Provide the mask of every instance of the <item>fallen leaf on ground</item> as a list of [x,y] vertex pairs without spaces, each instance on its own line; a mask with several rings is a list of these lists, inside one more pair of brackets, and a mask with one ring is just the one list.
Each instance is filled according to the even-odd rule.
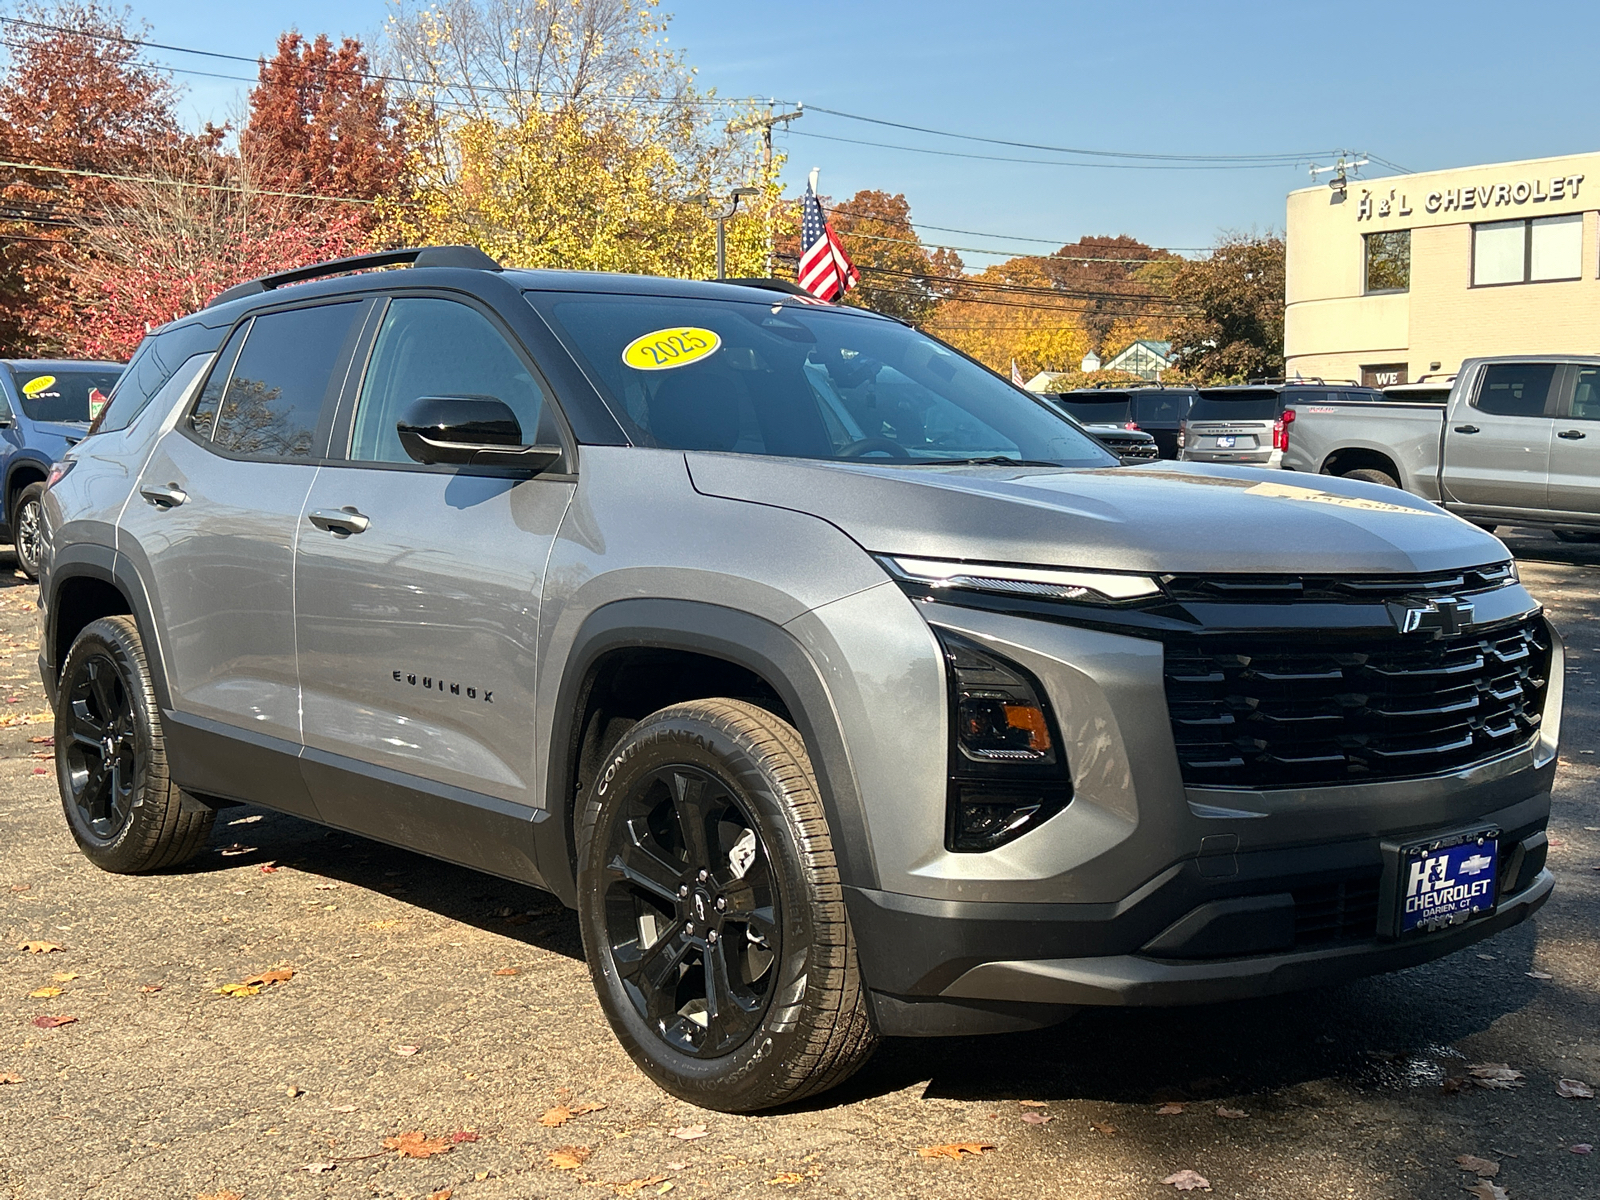
[[1023,1107],[1034,1108],[1042,1108],[1047,1107],[1047,1102],[1035,1100],[1019,1100],[1019,1105]]
[[1456,1162],[1462,1170],[1471,1172],[1480,1177],[1492,1177],[1498,1174],[1500,1167],[1500,1163],[1469,1154],[1465,1154],[1457,1157]]
[[491,975],[498,976],[515,976],[521,974],[518,968],[507,967],[494,970]]
[[1457,1093],[1471,1086],[1473,1082],[1470,1078],[1456,1076],[1448,1076],[1440,1082],[1440,1091],[1449,1094]]
[[453,1189],[449,1188],[445,1188],[435,1192],[429,1193],[425,1200],[450,1200],[453,1195]]
[[1556,1088],[1557,1095],[1564,1098],[1572,1098],[1593,1099],[1595,1094],[1593,1088],[1586,1082],[1574,1079],[1563,1078],[1558,1081]]
[[573,1112],[565,1105],[557,1105],[547,1110],[539,1119],[541,1125],[551,1128],[559,1127],[573,1118]]
[[282,869],[277,866],[269,863],[260,865],[259,869],[261,873],[275,873]]
[[1471,1064],[1468,1069],[1478,1086],[1493,1090],[1505,1090],[1525,1086],[1524,1073],[1503,1063]]
[[1181,1103],[1167,1103],[1157,1109],[1157,1115],[1179,1115],[1185,1112],[1185,1105]]
[[238,856],[254,852],[258,849],[252,846],[246,846],[237,842],[220,850],[221,856]]
[[1554,978],[1552,974],[1541,971],[1534,970],[1525,972],[1525,976],[1538,980],[1550,980]]
[[197,1197],[197,1200],[244,1200],[240,1194],[230,1190],[225,1189],[215,1193],[204,1194]]
[[1248,1117],[1248,1113],[1243,1110],[1235,1109],[1222,1106],[1218,1106],[1215,1111],[1217,1116],[1221,1118],[1232,1119],[1243,1119]]
[[13,1073],[0,1073],[0,1085],[17,1084],[24,1082],[23,1078]]
[[368,927],[375,930],[381,930],[395,927],[402,923],[397,919],[391,919],[389,920],[382,920],[368,923]]
[[20,894],[31,890],[31,884],[15,884],[10,887],[11,892]]
[[147,993],[145,994],[160,992],[164,985],[155,984],[153,985],[141,985],[138,989],[140,993]]
[[458,1131],[450,1138],[454,1144],[473,1143],[480,1141],[480,1135],[475,1131]]
[[1118,1127],[1114,1123],[1108,1122],[1090,1122],[1090,1129],[1105,1136],[1115,1136],[1120,1132]]
[[43,1015],[33,1019],[32,1024],[42,1029],[53,1029],[77,1022],[78,1018],[74,1016],[60,1015]]
[[252,996],[257,994],[261,991],[261,987],[240,983],[231,983],[213,990],[217,994],[238,998]]
[[54,750],[42,750],[30,753],[30,758],[41,759],[54,759]]
[[294,971],[290,968],[277,968],[259,974],[243,981],[250,985],[263,987],[273,984],[288,982],[294,977]]
[[635,1179],[609,1185],[620,1195],[630,1195],[644,1187],[656,1185],[662,1182],[667,1178],[664,1174],[658,1174],[647,1178]]
[[696,1124],[672,1130],[670,1136],[683,1140],[694,1140],[708,1136],[708,1130],[706,1124]]
[[1481,1180],[1474,1185],[1465,1189],[1468,1195],[1475,1197],[1479,1200],[1510,1200],[1508,1192],[1503,1188],[1485,1180]]
[[965,1157],[975,1157],[996,1148],[993,1144],[982,1142],[960,1142],[920,1148],[917,1152],[919,1156],[926,1158],[950,1158],[958,1161]]
[[794,1185],[804,1182],[804,1176],[795,1172],[784,1172],[766,1181],[770,1185]]
[[1031,1111],[1027,1111],[1020,1114],[1022,1121],[1029,1124],[1041,1126],[1048,1123],[1055,1118],[1050,1115]]
[[422,1159],[449,1152],[452,1143],[442,1138],[430,1138],[422,1131],[411,1131],[392,1138],[385,1138],[382,1144],[385,1149],[394,1150],[401,1156]]
[[1584,1143],[1579,1143],[1568,1147],[1571,1153],[1587,1155],[1593,1152],[1593,1148],[1592,1144]]
[[587,1146],[563,1146],[547,1152],[551,1167],[560,1170],[575,1170],[584,1164],[593,1153]]
[[59,944],[46,941],[23,941],[18,948],[25,953],[39,954],[64,951],[65,947]]
[[53,982],[62,983],[71,981],[79,978],[79,974],[75,972],[55,972],[51,977]]
[[1165,1185],[1170,1185],[1180,1191],[1189,1191],[1199,1189],[1209,1190],[1211,1185],[1207,1179],[1191,1169],[1185,1169],[1174,1173],[1161,1181]]
[[29,743],[53,745],[54,741],[53,736],[31,736],[27,739]]
[[29,993],[29,998],[41,999],[58,997],[63,994],[63,989],[56,986],[47,986],[36,989]]
[[337,890],[339,885],[335,883],[319,883],[312,886],[314,890]]
[[413,1056],[419,1053],[420,1047],[413,1045],[398,1045],[392,1047],[393,1053],[402,1056]]
[[319,1174],[334,1170],[336,1169],[338,1164],[333,1161],[327,1161],[325,1162],[314,1162],[306,1164],[303,1169],[308,1172],[314,1174]]

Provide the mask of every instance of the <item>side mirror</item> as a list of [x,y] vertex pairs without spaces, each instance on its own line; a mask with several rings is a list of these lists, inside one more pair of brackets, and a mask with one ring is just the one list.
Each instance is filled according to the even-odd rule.
[[478,395],[421,397],[408,406],[395,426],[401,445],[413,460],[425,464],[486,465],[520,467],[535,472],[543,470],[562,458],[562,447],[524,444],[519,422],[510,407],[496,398]]

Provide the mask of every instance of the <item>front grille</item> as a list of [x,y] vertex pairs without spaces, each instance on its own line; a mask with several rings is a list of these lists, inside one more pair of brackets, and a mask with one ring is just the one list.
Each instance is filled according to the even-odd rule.
[[1376,935],[1380,878],[1374,875],[1296,889],[1293,893],[1295,904],[1295,944],[1296,948],[1333,942],[1368,939]]
[[1176,747],[1185,784],[1200,787],[1276,788],[1358,782],[1427,775],[1481,761],[1525,744],[1539,726],[1548,681],[1551,647],[1542,619],[1537,616],[1489,631],[1448,637],[1341,638],[1309,631],[1297,637],[1247,633],[1175,638],[1166,642],[1165,685]]
[[1098,432],[1095,436],[1107,449],[1121,457],[1129,458],[1155,460],[1159,458],[1159,446],[1153,441],[1124,437],[1112,432]]
[[1293,575],[1172,575],[1161,578],[1165,591],[1176,600],[1229,603],[1270,601],[1369,602],[1391,598],[1436,599],[1499,588],[1515,582],[1516,576],[1509,561],[1455,571],[1422,575],[1340,576]]

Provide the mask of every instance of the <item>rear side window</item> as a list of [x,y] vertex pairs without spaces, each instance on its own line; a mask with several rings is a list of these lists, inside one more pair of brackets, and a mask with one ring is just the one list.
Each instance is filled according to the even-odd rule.
[[1134,396],[1134,421],[1141,425],[1175,424],[1185,419],[1189,414],[1193,394],[1180,392],[1157,392],[1139,395]]
[[1600,368],[1592,367],[1579,367],[1572,405],[1571,414],[1574,418],[1584,420],[1600,420]]
[[345,302],[260,315],[236,332],[229,346],[242,336],[244,343],[230,369],[226,350],[191,416],[191,427],[220,451],[247,457],[274,460],[310,459],[322,456],[317,434],[326,403],[337,391],[336,368],[347,358],[363,307],[360,302]]
[[[1284,406],[1284,400],[1275,392],[1253,392],[1209,394],[1202,392],[1195,402],[1187,418],[1192,422],[1213,421],[1272,421],[1278,418]],[[1316,398],[1305,394],[1299,398],[1309,401]]]
[[1497,363],[1485,367],[1474,406],[1481,411],[1496,415],[1536,417],[1544,415],[1556,370],[1556,364],[1542,363]]
[[110,396],[109,402],[92,428],[93,432],[114,432],[127,428],[174,375],[179,367],[196,354],[207,354],[216,348],[222,337],[222,331],[193,323],[147,337],[141,343]]
[[39,422],[88,422],[91,418],[91,406],[97,403],[103,406],[122,374],[122,368],[98,369],[71,368],[27,369],[14,368],[16,383],[23,409],[31,420]]
[[1089,398],[1072,395],[1061,395],[1056,400],[1063,409],[1083,424],[1125,424],[1130,418],[1130,401],[1125,395],[1107,399]]

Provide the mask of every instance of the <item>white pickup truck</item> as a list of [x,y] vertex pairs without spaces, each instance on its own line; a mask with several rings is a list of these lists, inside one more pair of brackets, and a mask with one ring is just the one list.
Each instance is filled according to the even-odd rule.
[[1511,523],[1552,527],[1569,540],[1600,540],[1600,356],[1533,355],[1467,359],[1463,364],[1445,404],[1389,400],[1376,403],[1294,403],[1284,417],[1289,436],[1282,463],[1285,469],[1358,478],[1405,489],[1485,527]]

